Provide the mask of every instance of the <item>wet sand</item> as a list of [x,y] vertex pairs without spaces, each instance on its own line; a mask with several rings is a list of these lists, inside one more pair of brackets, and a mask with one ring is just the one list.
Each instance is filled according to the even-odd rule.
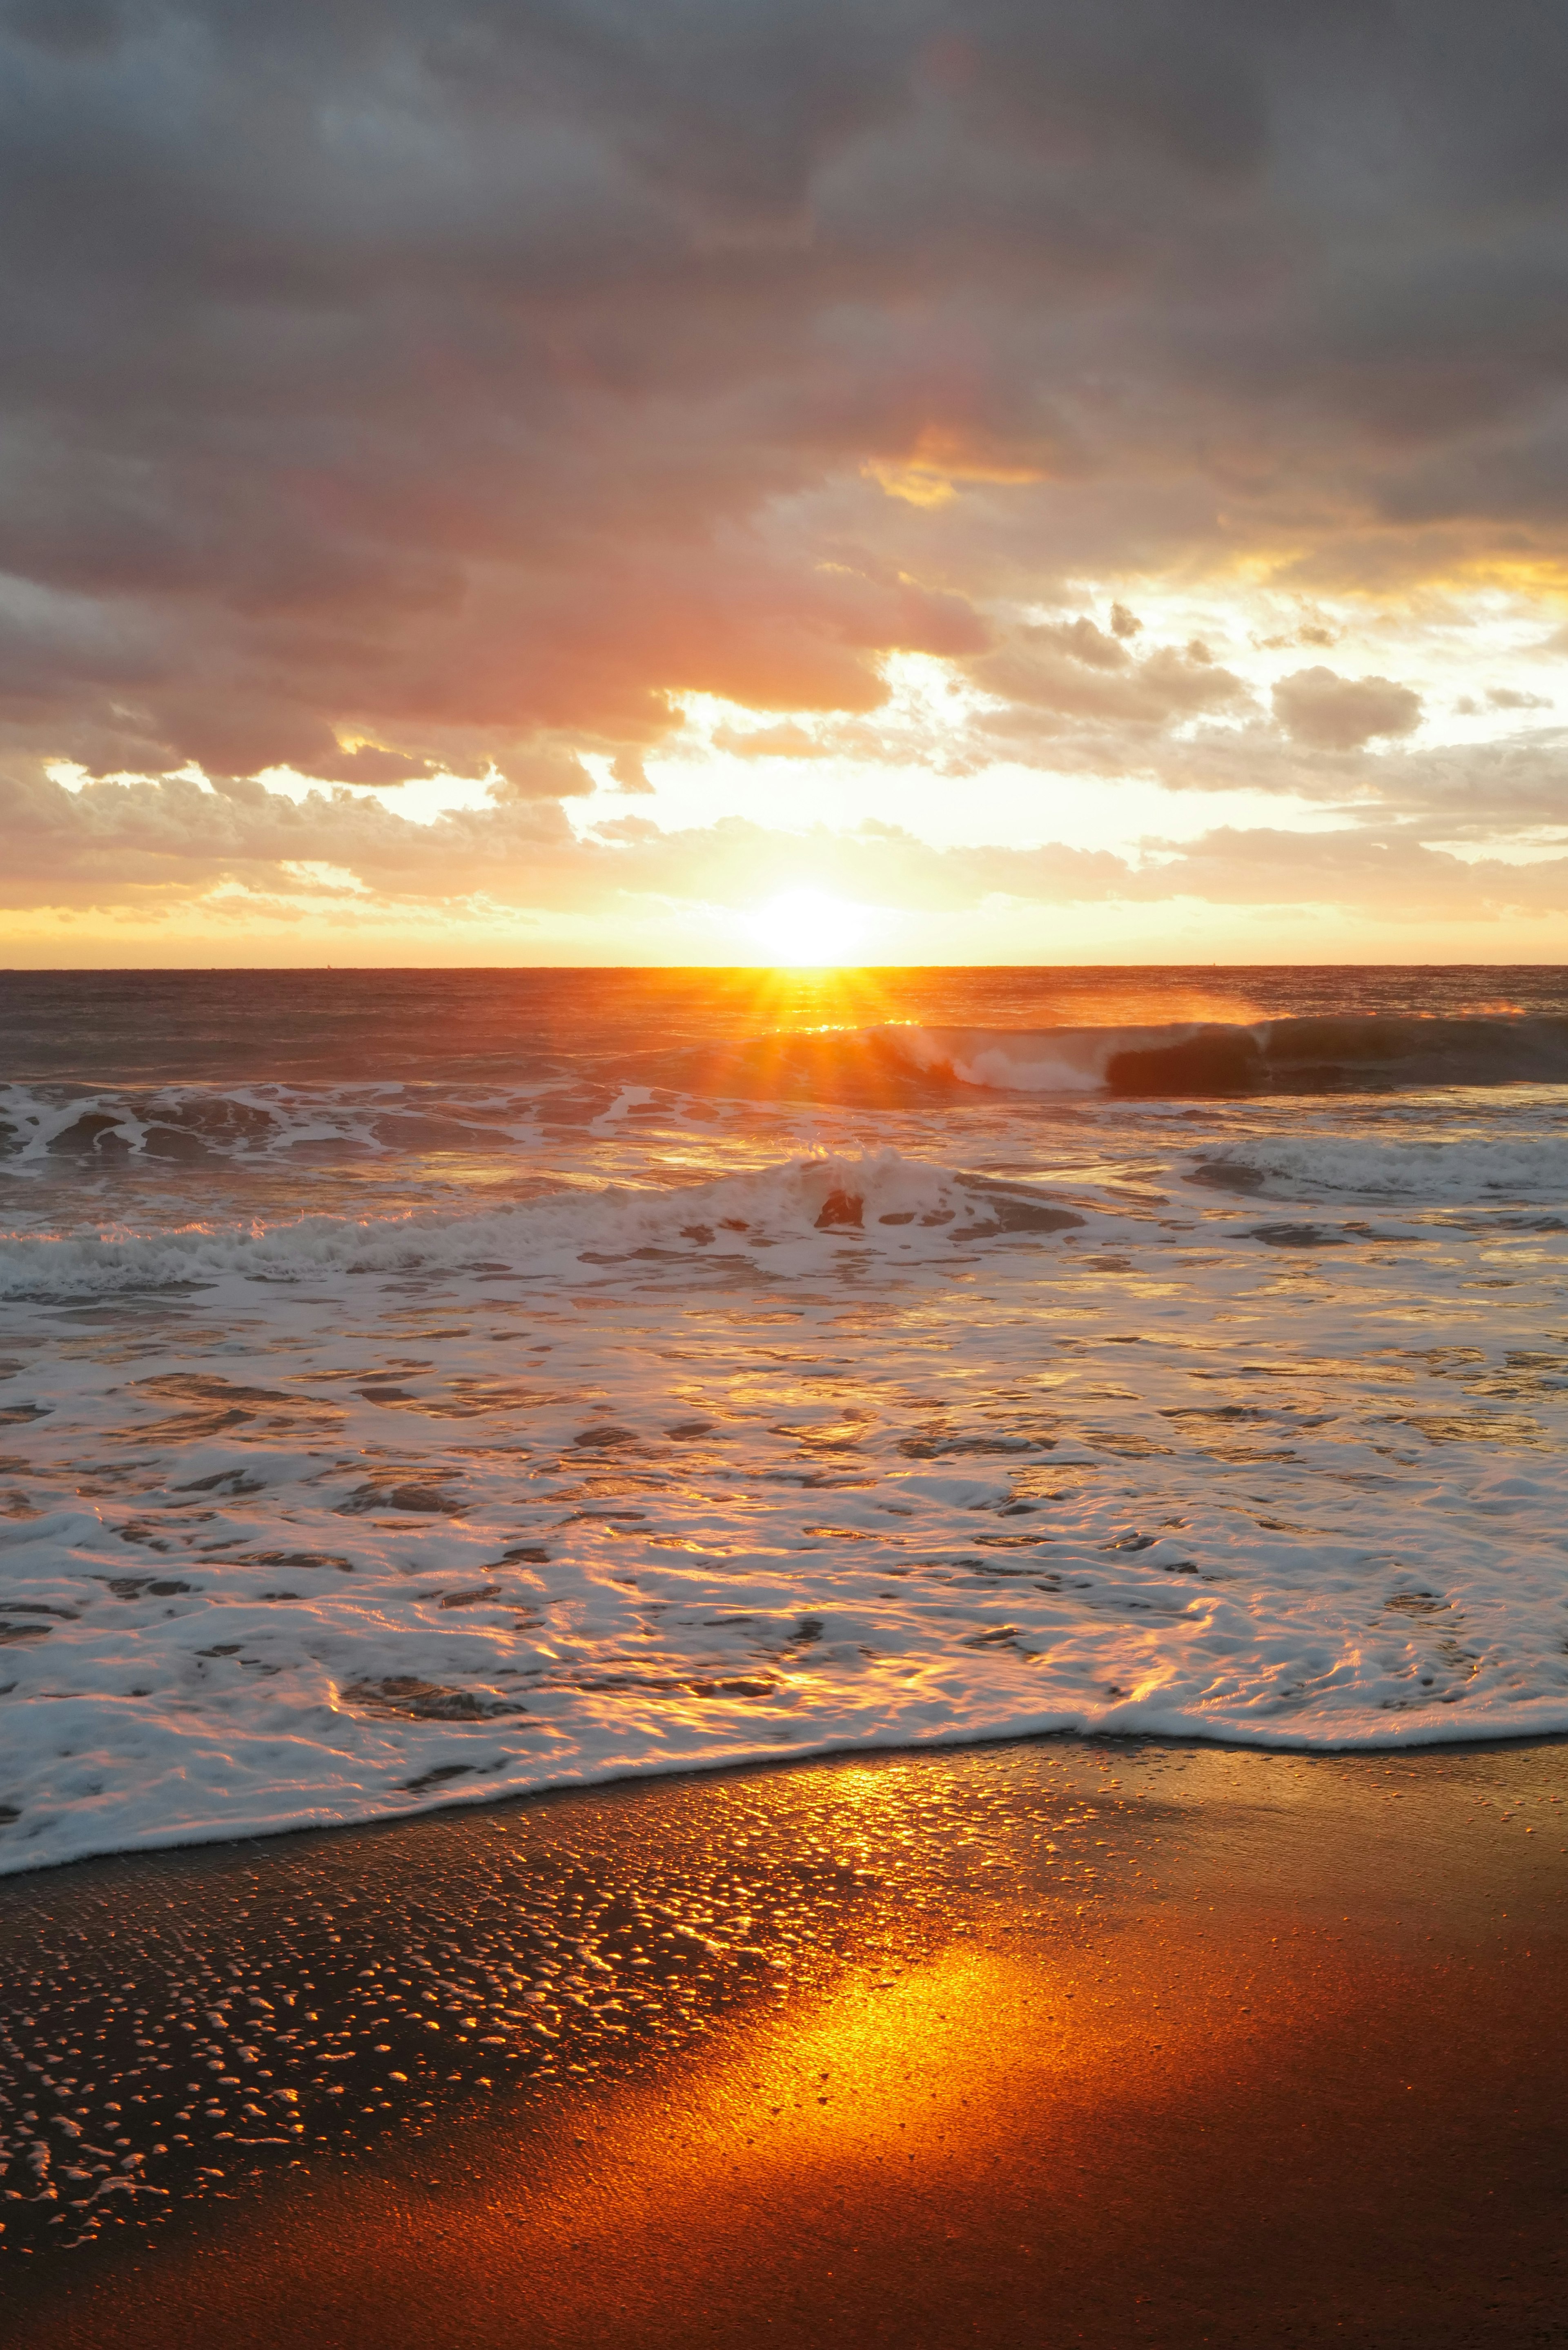
[[[599,1893],[606,1984],[642,1986],[593,2012],[564,2009],[556,2036],[447,2040],[452,2071],[355,2101],[358,2122],[306,2086],[294,2142],[190,2150],[223,2184],[175,2170],[161,2227],[125,2220],[67,2252],[9,2202],[4,2292],[29,2345],[377,2345],[407,2350],[711,2350],[851,2345],[1364,2345],[1370,2350],[1568,2343],[1568,1745],[1308,1758],[1160,1745],[1051,1742],[639,1785],[355,1832],[56,1871],[4,1888],[0,1946],[11,2012],[47,1945],[71,1949],[78,1989],[177,1910],[182,1947],[243,1916],[248,1969],[326,1888],[337,1903],[314,1964],[324,2065],[334,2030],[353,2048],[348,1988],[421,1892],[453,1916],[490,1902],[504,1924]],[[344,1952],[337,1992],[322,1962]]]

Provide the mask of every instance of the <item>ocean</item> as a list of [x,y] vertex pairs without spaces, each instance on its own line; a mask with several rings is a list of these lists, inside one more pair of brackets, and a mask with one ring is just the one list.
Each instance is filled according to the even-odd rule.
[[1073,1730],[1325,1750],[1568,1732],[1568,972],[1487,969],[276,972],[0,973],[0,1869],[390,1814],[617,1776]]

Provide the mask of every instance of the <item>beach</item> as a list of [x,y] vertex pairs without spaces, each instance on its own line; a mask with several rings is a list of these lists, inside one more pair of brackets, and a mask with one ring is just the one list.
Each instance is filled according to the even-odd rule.
[[796,977],[631,972],[168,975],[117,1014],[107,981],[10,978],[15,1076],[0,1092],[0,2270],[31,2343],[109,2350],[171,2341],[720,2350],[754,2342],[1431,2345],[1560,2341],[1565,1744],[1563,987],[1546,973],[1267,972],[983,971]]
[[[309,1981],[317,2019],[294,2040],[301,2131],[204,2137],[142,2168],[164,2195],[114,2199],[115,2221],[64,2255],[47,2219],[7,2282],[30,2343],[111,2350],[181,2338],[284,2343],[722,2350],[748,2342],[1037,2343],[1510,2345],[1564,2340],[1563,2219],[1568,2066],[1559,2006],[1568,1941],[1568,1746],[1553,1743],[1309,1758],[1148,1742],[1044,1741],[659,1782],[427,1816],[395,1825],[79,1865],[16,1885],[4,1942],[9,2010],[26,1976],[36,2003],[57,1952],[72,2004],[120,1981],[196,1985],[214,1962],[246,1982]],[[483,2031],[473,1987],[507,1948],[597,1918],[563,1947],[606,1970],[580,2007],[562,1995],[549,2035]],[[448,1920],[447,1978],[469,1983],[467,2016],[362,2002],[366,1969],[389,1981],[437,1918]],[[166,2131],[145,2029],[126,2038],[117,2106]],[[244,2028],[268,2077],[284,2075],[277,2020]],[[410,2055],[438,2014],[449,2033],[439,2063]],[[349,2051],[348,2095],[327,2061]]]
[[1568,7],[1216,0],[0,0],[0,2350],[1568,2350]]

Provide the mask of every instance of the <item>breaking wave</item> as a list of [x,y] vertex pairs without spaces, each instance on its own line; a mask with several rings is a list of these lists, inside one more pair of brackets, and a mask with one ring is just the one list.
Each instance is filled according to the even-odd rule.
[[581,1278],[580,1268],[630,1265],[639,1270],[778,1249],[819,1253],[825,1242],[852,1240],[863,1252],[940,1253],[954,1243],[1067,1229],[1085,1219],[1033,1185],[1008,1183],[911,1160],[888,1149],[857,1158],[831,1155],[670,1190],[563,1186],[545,1197],[481,1214],[411,1214],[400,1217],[306,1216],[277,1223],[195,1223],[159,1232],[0,1238],[0,1297],[73,1297],[213,1284],[232,1278],[288,1284],[337,1276],[468,1273],[497,1278]]
[[275,1168],[538,1154],[575,1136],[611,1139],[642,1118],[709,1123],[731,1104],[901,1111],[942,1110],[995,1097],[1044,1104],[1060,1097],[1216,1098],[1568,1084],[1568,1017],[1502,1014],[1446,1018],[1342,1015],[1229,1024],[1204,1022],[1028,1029],[899,1024],[778,1032],[675,1053],[643,1050],[605,1059],[591,1073],[498,1083],[170,1085],[156,1087],[0,1086],[0,1171],[15,1177],[160,1168],[171,1176],[221,1167]]
[[942,1076],[960,1086],[1027,1094],[1107,1091],[1121,1096],[1180,1097],[1568,1083],[1568,1019],[1554,1016],[1425,1017],[1339,1016],[1282,1019],[1245,1025],[1210,1024],[1027,1031],[886,1030],[892,1049],[928,1079]]

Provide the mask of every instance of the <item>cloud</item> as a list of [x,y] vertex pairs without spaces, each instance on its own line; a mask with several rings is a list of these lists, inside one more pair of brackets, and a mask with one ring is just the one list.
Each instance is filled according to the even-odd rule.
[[[542,746],[511,758],[506,774],[495,779],[492,795],[503,806],[580,796],[596,789],[595,780],[576,755],[565,748]],[[635,781],[629,788],[639,788]],[[640,788],[647,789],[645,779]]]
[[1139,659],[1130,654],[1124,640],[1132,632],[1125,627],[1108,634],[1085,617],[1043,624],[1020,629],[993,650],[969,664],[971,677],[988,692],[1023,711],[1106,722],[1136,729],[1158,728],[1200,714],[1238,710],[1251,702],[1250,691],[1241,679],[1215,662],[1206,645],[1197,639],[1183,647],[1156,647]]
[[790,889],[820,889],[857,903],[927,918],[981,914],[988,908],[1120,910],[1135,922],[1149,910],[1193,899],[1219,908],[1316,905],[1397,924],[1435,920],[1505,924],[1511,916],[1568,913],[1568,854],[1522,865],[1429,847],[1397,821],[1305,834],[1279,827],[1218,827],[1191,842],[1146,841],[1137,851],[1087,850],[1046,839],[1026,848],[982,843],[938,848],[898,824],[786,828],[738,816],[675,831],[625,815],[580,836],[552,802],[493,802],[420,824],[349,788],[291,797],[242,779],[215,793],[185,777],[139,783],[92,782],[72,793],[51,780],[0,778],[0,829],[7,843],[0,906],[178,926],[182,917],[296,924],[317,906],[356,926],[436,920],[454,940],[471,921],[552,915],[596,919],[615,926],[751,908]]
[[1568,854],[1522,865],[1499,859],[1466,859],[1399,832],[1343,832],[1306,834],[1282,829],[1220,827],[1176,851],[1148,872],[1131,878],[1127,894],[1147,901],[1176,894],[1234,907],[1319,905],[1409,924],[1443,920],[1504,921],[1512,913],[1560,914],[1568,910]]
[[[1303,618],[1261,644],[1311,658],[1345,637],[1331,602],[1413,612],[1427,584],[1490,578],[1548,605],[1568,577],[1568,16],[1525,0],[0,0],[0,288],[8,330],[0,408],[0,763],[30,793],[57,759],[99,780],[69,804],[26,799],[25,859],[3,886],[79,889],[171,889],[293,858],[460,890],[489,855],[506,874],[579,854],[538,812],[584,796],[599,759],[632,791],[696,693],[765,713],[725,747],[759,756],[882,712],[901,652],[947,661],[985,697],[929,756],[954,775],[1005,755],[1088,775],[1227,776],[1348,806],[1536,806],[1544,768],[1415,766],[1416,687],[1308,666],[1278,681],[1269,726],[1238,633],[1166,619],[1174,594],[1274,580],[1303,599]],[[415,841],[361,786],[495,774],[496,807]],[[284,765],[327,786],[296,818],[230,793],[142,797],[115,776],[172,776],[191,764],[226,785]],[[1501,719],[1533,705],[1519,685],[1489,687],[1482,649],[1471,700]],[[1336,660],[1401,666],[1377,640]]]
[[641,757],[633,751],[621,751],[613,760],[611,772],[615,786],[625,795],[650,795],[655,788],[649,779]]
[[746,730],[726,723],[714,729],[711,739],[715,748],[744,758],[774,757],[814,759],[825,756],[830,746],[792,719]]
[[1483,695],[1466,694],[1459,697],[1454,704],[1455,713],[1467,717],[1517,711],[1548,710],[1555,707],[1552,698],[1516,689],[1496,688],[1487,690]]
[[1272,692],[1274,713],[1293,741],[1318,750],[1348,752],[1358,750],[1374,739],[1411,733],[1422,721],[1422,698],[1410,689],[1381,676],[1347,680],[1324,666],[1314,666],[1277,681]]

